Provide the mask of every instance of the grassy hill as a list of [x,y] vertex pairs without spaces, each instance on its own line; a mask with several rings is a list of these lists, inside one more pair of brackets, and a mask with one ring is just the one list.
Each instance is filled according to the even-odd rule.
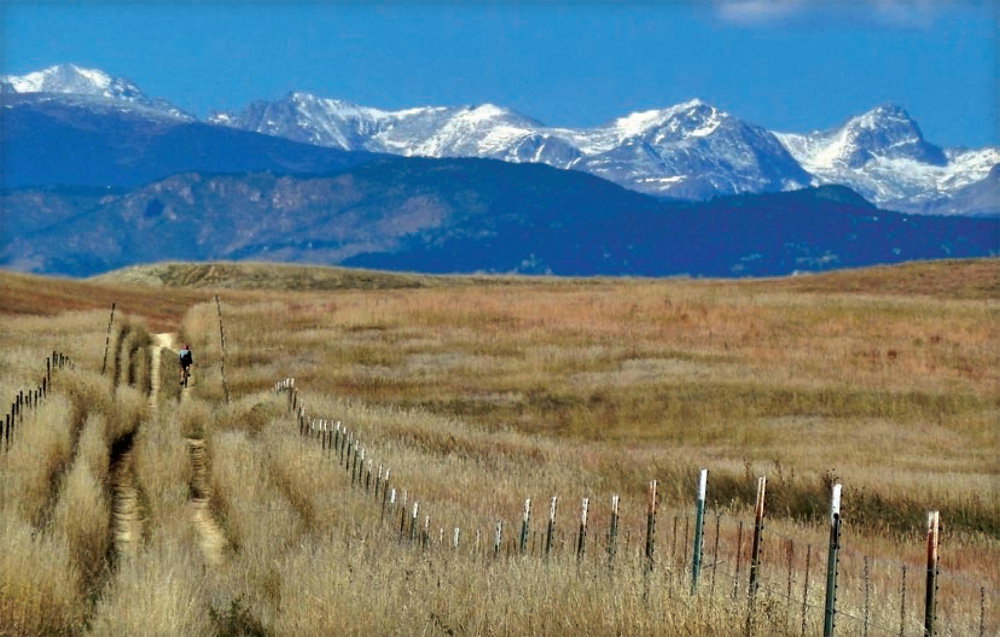
[[[837,480],[845,487],[837,629],[856,634],[865,616],[877,632],[922,632],[925,514],[939,509],[946,529],[939,582],[938,635],[1000,631],[1000,576],[992,566],[1000,557],[1000,395],[1000,261],[981,260],[926,263],[765,280],[597,279],[438,277],[262,264],[167,264],[122,270],[86,282],[0,273],[0,401],[36,385],[52,349],[71,354],[76,368],[55,373],[52,394],[19,428],[0,456],[0,524],[10,549],[0,555],[0,623],[17,633],[298,634],[732,634],[750,627],[755,634],[814,634],[822,623],[829,487]],[[761,591],[748,615],[747,572],[756,476],[768,476]],[[700,468],[709,469],[703,572],[696,596],[690,596],[695,485]],[[164,331],[195,351],[195,384],[182,391]],[[659,480],[653,568],[644,560],[648,484]],[[352,466],[316,428],[339,422],[358,443]],[[558,497],[558,520],[547,560],[546,525],[551,497]],[[615,551],[611,553],[610,496],[622,499]],[[288,376],[296,379],[295,411],[274,383]],[[580,553],[580,499],[589,498],[589,527]],[[110,303],[119,308],[104,360]],[[221,303],[226,349],[223,357],[216,293]],[[524,500],[531,499],[530,524],[522,526]],[[503,523],[499,555],[492,544],[498,523]]]

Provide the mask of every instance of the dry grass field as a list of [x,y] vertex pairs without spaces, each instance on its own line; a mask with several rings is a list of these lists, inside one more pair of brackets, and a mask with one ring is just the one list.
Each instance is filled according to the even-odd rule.
[[[51,391],[0,446],[0,635],[650,634],[817,634],[822,630],[830,484],[844,485],[836,625],[841,634],[923,634],[926,512],[939,509],[943,524],[936,631],[940,636],[1000,633],[1000,261],[982,260],[914,264],[781,279],[744,281],[407,276],[258,264],[167,264],[78,281],[0,273],[0,402],[38,385],[53,349],[71,356],[73,366],[54,371]],[[301,424],[276,382],[294,377],[297,403],[312,424],[339,422],[366,452],[366,462]],[[759,590],[750,606],[747,593],[756,477],[768,477]],[[696,482],[701,468],[709,469],[701,579],[693,596],[691,582]],[[191,388],[179,388],[174,348],[190,342],[196,364]],[[645,560],[648,483],[658,480],[653,562]],[[622,499],[614,554],[608,552],[612,494]],[[557,520],[548,556],[545,547],[551,497],[557,497]],[[580,499],[589,498],[588,528],[580,554]],[[226,347],[223,359],[216,294],[220,298]],[[522,528],[524,500],[531,499],[530,524]],[[117,311],[104,358],[111,303]],[[493,549],[497,524],[502,523],[500,551]]]

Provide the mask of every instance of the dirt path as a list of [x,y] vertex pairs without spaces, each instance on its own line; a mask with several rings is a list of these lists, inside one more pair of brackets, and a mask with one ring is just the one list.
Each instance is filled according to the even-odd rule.
[[[223,554],[227,542],[224,532],[212,513],[210,504],[212,495],[210,456],[204,440],[193,438],[186,438],[192,467],[192,476],[189,486],[189,505],[192,521],[199,535],[199,543],[207,563],[214,565],[220,564],[223,560]],[[155,414],[162,381],[159,368],[164,349],[176,355],[176,333],[160,333],[154,335],[154,343],[152,347],[153,380],[150,401],[151,408]],[[181,392],[181,403],[190,398],[190,387],[184,387]],[[173,378],[166,381],[173,382]]]
[[140,493],[134,463],[133,450],[134,434],[125,437],[114,444],[111,450],[110,472],[109,472],[112,491],[112,502],[111,523],[115,554],[119,560],[135,555],[140,542],[145,521],[140,502]]
[[158,410],[158,401],[160,393],[161,381],[161,368],[162,353],[163,349],[173,350],[174,334],[169,333],[154,334],[154,340],[151,350],[151,389],[149,398],[150,412],[155,416]]
[[193,473],[189,488],[189,506],[192,512],[192,520],[200,536],[200,545],[207,563],[214,565],[220,564],[223,560],[223,552],[227,543],[224,532],[214,517],[210,506],[213,490],[211,482],[210,459],[204,440],[188,438],[187,441],[192,465]]

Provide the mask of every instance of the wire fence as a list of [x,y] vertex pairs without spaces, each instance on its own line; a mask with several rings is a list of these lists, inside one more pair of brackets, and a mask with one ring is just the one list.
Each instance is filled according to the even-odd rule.
[[3,423],[0,423],[0,452],[8,452],[15,439],[16,435],[25,422],[25,418],[44,401],[52,389],[53,371],[73,366],[72,359],[60,352],[54,351],[45,360],[45,371],[37,386],[28,390],[21,390],[13,400],[10,409],[5,415]]
[[938,566],[869,556],[842,544],[839,526],[827,544],[819,536],[814,543],[770,530],[762,520],[746,520],[723,511],[663,512],[656,493],[656,481],[651,481],[645,519],[635,510],[622,514],[618,496],[567,502],[555,496],[541,504],[527,500],[519,520],[498,516],[493,525],[471,529],[443,523],[426,512],[430,507],[402,485],[402,479],[374,458],[373,451],[341,421],[313,418],[306,409],[292,378],[275,383],[274,392],[287,393],[288,410],[297,423],[299,435],[314,441],[329,460],[339,463],[350,475],[351,488],[372,499],[382,524],[401,541],[428,552],[441,551],[485,561],[517,557],[550,560],[574,560],[583,567],[604,563],[610,572],[625,568],[643,569],[647,583],[670,595],[695,594],[710,604],[727,602],[746,605],[747,634],[753,634],[762,616],[785,627],[787,634],[831,634],[835,631],[861,635],[1000,635],[1000,591],[994,582],[978,582]]

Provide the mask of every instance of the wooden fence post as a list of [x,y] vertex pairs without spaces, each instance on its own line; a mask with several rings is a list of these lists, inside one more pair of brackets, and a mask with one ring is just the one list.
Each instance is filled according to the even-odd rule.
[[936,603],[935,599],[937,587],[936,581],[938,566],[939,540],[940,515],[938,511],[933,511],[928,514],[927,523],[927,567],[925,601],[925,618],[924,631],[925,637],[933,637],[934,631]]
[[226,345],[220,299],[218,295],[215,295],[215,299],[217,306],[220,330],[221,350],[221,376],[225,399],[228,405],[230,402],[230,396],[227,383],[225,369],[225,363]]
[[758,588],[758,584],[760,563],[760,553],[763,527],[766,480],[765,475],[758,478],[755,511],[755,520],[754,533],[752,542],[751,555],[750,576],[748,594],[751,606]]
[[760,555],[763,527],[765,491],[766,487],[766,476],[760,476],[758,479],[755,509],[755,521],[751,552],[750,577],[748,591],[748,603],[746,625],[746,634],[751,634],[755,598],[759,585]]
[[112,329],[115,310],[115,304],[113,301],[106,337],[106,345],[102,367],[101,374],[104,375],[106,371],[106,366],[110,343],[110,336]]
[[832,486],[830,517],[830,536],[827,567],[826,600],[825,605],[824,637],[832,637],[835,626],[837,577],[838,571],[839,540],[841,520],[840,516],[841,484],[837,483]]
[[806,633],[807,622],[806,621],[806,614],[808,603],[809,580],[811,560],[811,545],[807,544],[807,550],[805,566],[802,604],[801,611],[801,635],[804,637]]
[[647,512],[646,541],[645,548],[645,554],[647,570],[652,570],[654,565],[654,543],[657,489],[657,480],[653,479],[649,484],[649,490]]

